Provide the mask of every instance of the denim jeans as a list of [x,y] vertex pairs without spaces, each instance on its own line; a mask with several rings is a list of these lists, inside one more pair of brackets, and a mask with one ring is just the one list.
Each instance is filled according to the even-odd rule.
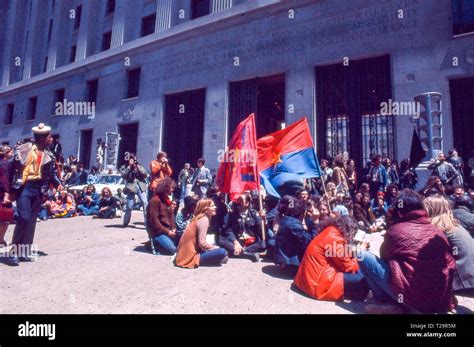
[[127,202],[125,211],[124,215],[123,224],[125,226],[129,224],[131,219],[131,214],[133,207],[135,203],[134,198],[135,200],[135,195],[138,195],[139,199],[141,202],[143,207],[143,211],[145,223],[146,223],[146,211],[148,202],[147,197],[147,193],[145,192],[139,192],[135,193],[128,193],[127,196]]
[[369,289],[367,282],[364,276],[360,270],[355,273],[344,273],[343,276],[344,295],[344,299],[363,301],[366,297],[368,293]]
[[380,301],[385,302],[397,301],[397,296],[392,292],[391,285],[392,277],[390,268],[387,262],[368,251],[363,250],[359,257],[359,264],[360,270],[366,279],[367,282],[374,295],[374,298]]
[[42,195],[40,185],[31,182],[27,182],[24,187],[17,201],[17,223],[14,230],[12,242],[13,246],[29,247],[30,249],[34,239],[37,219],[39,213],[41,209],[42,199]]
[[199,266],[217,266],[221,264],[221,262],[228,254],[226,250],[222,248],[218,248],[216,249],[207,251],[200,253],[200,257]]
[[155,251],[158,253],[166,254],[168,255],[172,255],[176,253],[177,249],[174,240],[167,235],[163,234],[160,235],[155,237],[154,236],[153,243],[154,241]]
[[78,206],[78,211],[82,212],[85,216],[93,215],[97,215],[99,210],[99,207],[97,206],[88,207],[82,204]]

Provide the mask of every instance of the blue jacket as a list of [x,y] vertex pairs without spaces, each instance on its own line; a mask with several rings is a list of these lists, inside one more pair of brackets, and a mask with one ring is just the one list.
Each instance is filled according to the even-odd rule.
[[281,264],[299,266],[306,249],[310,242],[316,235],[314,229],[305,230],[301,221],[293,217],[288,216],[284,216],[281,221],[276,238],[274,254],[274,262],[277,264]]

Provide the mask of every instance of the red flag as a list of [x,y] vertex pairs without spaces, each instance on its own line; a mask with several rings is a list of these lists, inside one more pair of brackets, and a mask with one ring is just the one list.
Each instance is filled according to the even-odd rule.
[[255,118],[254,114],[252,114],[240,123],[239,123],[225,152],[220,154],[218,160],[220,164],[217,171],[216,182],[219,187],[221,192],[230,194],[232,200],[245,191],[259,189],[260,184],[257,166],[257,155]]

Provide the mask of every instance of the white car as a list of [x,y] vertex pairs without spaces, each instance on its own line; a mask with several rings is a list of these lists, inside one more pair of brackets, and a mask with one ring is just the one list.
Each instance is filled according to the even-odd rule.
[[[118,174],[99,174],[94,182],[92,182],[96,189],[96,193],[100,194],[103,188],[108,187],[111,191],[113,195],[117,194],[117,191],[120,187],[123,190],[125,187],[125,183],[123,178]],[[79,185],[68,187],[68,191],[78,190],[82,191],[84,187],[89,184],[84,185]]]

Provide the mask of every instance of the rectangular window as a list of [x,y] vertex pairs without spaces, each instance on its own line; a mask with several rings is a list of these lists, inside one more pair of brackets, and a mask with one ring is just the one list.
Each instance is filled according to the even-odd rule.
[[78,30],[80,26],[81,17],[82,11],[82,6],[80,5],[76,7],[75,12],[74,29],[74,30]]
[[14,108],[14,104],[12,102],[11,104],[7,104],[6,109],[4,121],[4,125],[11,125],[13,121]]
[[127,71],[127,91],[126,98],[129,98],[138,97],[139,93],[140,83],[141,68],[137,68],[132,70]]
[[71,63],[75,61],[76,56],[77,46],[75,45],[74,44],[71,48],[69,62]]
[[56,106],[57,103],[63,103],[65,98],[65,89],[63,88],[54,91],[54,99],[52,107],[52,113],[50,114],[55,114]]
[[87,81],[86,101],[96,103],[97,99],[98,89],[98,79],[93,80]]
[[452,0],[452,9],[453,35],[459,35],[467,33],[474,32],[474,1],[470,0]]
[[210,12],[210,0],[192,0],[192,2],[191,7],[192,5],[191,14],[191,19],[195,19],[204,16],[208,15]]
[[111,45],[112,32],[110,31],[105,33],[104,33],[102,38],[102,42],[101,51],[105,51],[109,49],[110,49]]
[[115,10],[115,0],[107,0],[106,11],[106,15],[113,13]]
[[37,97],[30,97],[28,101],[27,116],[26,120],[34,120],[36,117],[37,101]]
[[142,17],[141,33],[141,37],[149,35],[154,33],[155,31],[156,17],[156,13],[150,15],[143,18]]

